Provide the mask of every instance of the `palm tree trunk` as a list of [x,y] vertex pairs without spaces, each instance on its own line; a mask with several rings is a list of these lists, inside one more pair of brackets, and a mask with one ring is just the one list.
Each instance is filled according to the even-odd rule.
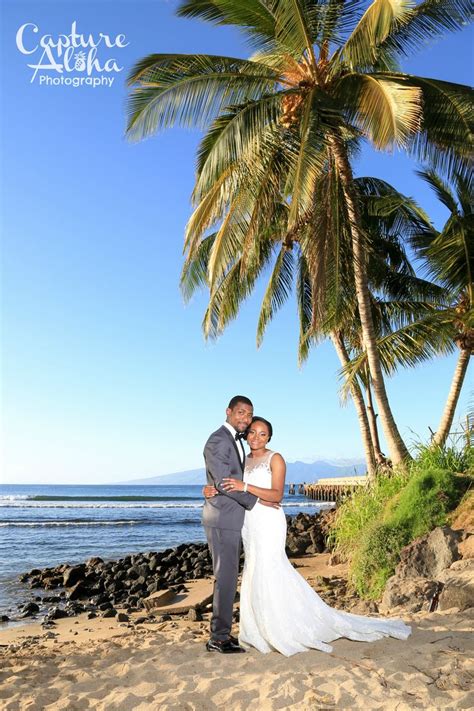
[[[364,447],[368,478],[373,479],[376,473],[376,466],[369,423],[366,410],[364,398],[358,382],[354,379],[350,387],[351,394],[357,414]],[[345,346],[342,334],[334,331],[331,334],[332,341],[342,366],[346,366],[349,363],[350,359]]]
[[445,443],[451,428],[457,404],[462,387],[469,363],[471,353],[469,349],[461,349],[448,396],[438,429],[432,440],[433,444],[443,447]]
[[367,413],[370,429],[375,459],[378,466],[385,466],[387,462],[385,457],[382,452],[380,446],[380,442],[378,432],[377,419],[377,415],[374,408],[369,378],[368,377],[366,386],[367,402]]
[[364,345],[366,352],[375,396],[383,430],[388,447],[391,460],[395,464],[400,464],[411,457],[399,432],[389,404],[376,343],[376,338],[371,309],[370,297],[368,285],[366,255],[364,249],[364,239],[361,231],[356,198],[353,186],[353,177],[346,151],[338,136],[329,136],[329,142],[337,168],[339,172],[346,202],[350,225],[354,262],[354,272],[356,291]]

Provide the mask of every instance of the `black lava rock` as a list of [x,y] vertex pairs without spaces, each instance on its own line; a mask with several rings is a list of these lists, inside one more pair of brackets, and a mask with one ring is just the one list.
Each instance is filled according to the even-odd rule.
[[39,607],[37,603],[33,602],[30,602],[25,604],[21,607],[21,611],[19,617],[21,618],[25,618],[33,615],[39,612]]

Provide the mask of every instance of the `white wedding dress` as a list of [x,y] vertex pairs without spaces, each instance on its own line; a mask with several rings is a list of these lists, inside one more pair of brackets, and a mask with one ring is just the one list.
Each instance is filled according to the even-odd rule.
[[[249,645],[264,653],[275,650],[287,656],[313,648],[331,653],[332,648],[328,643],[340,637],[361,641],[373,641],[389,636],[404,640],[410,635],[411,629],[402,620],[365,617],[339,611],[328,606],[298,572],[292,566],[285,553],[286,531],[286,519],[283,509],[275,509],[257,504],[250,511],[246,511],[242,534],[245,556],[240,595],[240,624],[239,641],[244,645]],[[274,451],[255,461],[247,458],[243,481],[265,488],[271,488],[270,461]]]

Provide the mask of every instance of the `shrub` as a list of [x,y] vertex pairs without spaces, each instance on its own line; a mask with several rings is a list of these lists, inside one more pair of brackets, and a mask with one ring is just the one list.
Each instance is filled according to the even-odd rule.
[[[455,457],[453,453],[425,453],[411,465],[409,473],[395,473],[390,476],[379,476],[374,483],[356,493],[339,507],[331,534],[336,551],[350,561],[349,578],[351,584],[361,597],[375,599],[380,598],[387,580],[394,572],[402,548],[416,538],[427,533],[435,527],[446,524],[448,515],[457,505],[472,482],[469,472],[469,452],[464,460]],[[438,466],[449,462],[452,468]],[[457,471],[465,471],[466,475],[458,475]]]
[[399,558],[400,550],[411,541],[408,530],[401,524],[390,523],[374,523],[361,538],[359,548],[355,553],[350,565],[350,581],[352,586],[362,598],[377,599],[382,595],[387,580],[392,575]]
[[455,507],[462,497],[460,482],[464,482],[464,478],[459,478],[450,471],[435,468],[426,470],[415,470],[405,487],[394,502],[388,507],[391,511],[390,517],[394,524],[399,523],[409,529],[412,539],[420,536],[435,527],[446,523],[446,514]]
[[411,470],[424,470],[432,468],[446,469],[454,473],[467,473],[474,468],[474,447],[467,447],[461,448],[454,446],[435,446],[431,445],[415,444],[416,458],[411,465]]
[[346,559],[350,558],[352,553],[358,549],[361,537],[365,534],[368,529],[381,515],[387,502],[405,486],[408,478],[406,473],[394,473],[390,476],[380,475],[368,486],[357,489],[352,496],[344,501],[337,509],[334,523],[329,536],[329,544],[335,548],[340,556]]

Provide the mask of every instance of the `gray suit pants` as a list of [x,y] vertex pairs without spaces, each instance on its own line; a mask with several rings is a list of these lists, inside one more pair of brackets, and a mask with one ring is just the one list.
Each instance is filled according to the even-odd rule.
[[211,620],[211,638],[215,640],[224,640],[228,638],[231,632],[233,607],[237,588],[241,542],[241,532],[237,531],[205,526],[206,535],[213,562],[213,569],[215,578],[213,600],[213,614]]

